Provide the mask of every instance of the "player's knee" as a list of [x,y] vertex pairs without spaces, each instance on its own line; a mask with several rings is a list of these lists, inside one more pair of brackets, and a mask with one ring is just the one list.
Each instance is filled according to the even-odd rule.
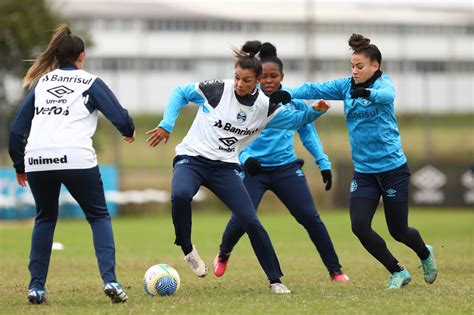
[[353,222],[351,226],[353,234],[355,234],[359,239],[361,238],[365,238],[370,232],[370,227],[364,224],[356,223],[358,222]]
[[403,243],[405,243],[407,239],[408,235],[408,230],[407,230],[389,229],[389,231],[392,237],[397,241]]
[[190,203],[192,200],[193,195],[190,193],[184,190],[175,190],[172,192],[171,199],[173,203]]

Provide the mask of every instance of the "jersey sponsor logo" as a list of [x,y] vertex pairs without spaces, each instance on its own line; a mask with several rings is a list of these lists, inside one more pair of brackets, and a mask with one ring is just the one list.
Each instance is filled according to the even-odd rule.
[[209,85],[217,83],[224,83],[224,81],[219,79],[215,79],[217,80],[209,80],[200,82],[200,86],[201,84],[204,85]]
[[221,146],[218,147],[219,150],[227,152],[235,152],[235,148],[231,148],[231,146],[238,142],[238,139],[234,137],[228,137],[224,138],[219,138],[219,140],[228,148],[225,148]]
[[243,128],[243,129],[235,127],[230,123],[225,123],[224,126],[221,120],[217,120],[219,121],[215,121],[213,127],[216,127],[220,129],[234,133],[240,135],[248,136],[253,134],[259,130],[258,128],[254,129]]
[[43,107],[41,108],[35,107],[35,115],[58,115],[62,115],[66,116],[69,115],[69,111],[67,106],[67,108],[63,108],[58,106],[54,106],[50,107]]
[[241,110],[237,115],[237,120],[239,124],[244,124],[247,118],[247,113],[245,111]]
[[71,83],[76,83],[89,84],[92,82],[93,78],[84,78],[77,76],[79,75],[71,76],[61,76],[57,74],[51,75],[51,77],[50,78],[48,73],[42,80],[42,82],[50,81],[53,82],[53,81]]
[[57,98],[61,98],[65,95],[70,94],[74,92],[74,90],[70,89],[63,85],[61,85],[45,90]]
[[349,113],[346,115],[346,119],[364,119],[371,118],[375,117],[379,115],[379,112],[377,108],[373,109],[375,110],[365,111],[364,111]]
[[40,165],[59,164],[67,164],[67,155],[65,155],[61,157],[48,158],[39,156],[38,158],[34,158],[32,157],[28,158],[28,161],[29,165]]

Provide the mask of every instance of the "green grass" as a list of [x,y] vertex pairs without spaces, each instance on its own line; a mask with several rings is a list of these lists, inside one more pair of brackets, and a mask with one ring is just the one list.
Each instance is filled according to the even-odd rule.
[[[410,216],[410,224],[418,228],[427,242],[434,245],[440,272],[438,279],[433,285],[425,284],[418,266],[419,262],[415,254],[404,246],[392,240],[388,234],[382,211],[377,212],[373,226],[387,241],[388,246],[414,277],[413,282],[401,290],[385,290],[388,274],[363,248],[350,231],[349,217],[346,211],[327,211],[322,214],[345,270],[353,280],[348,284],[331,283],[320,259],[305,232],[288,213],[279,208],[271,213],[261,212],[261,219],[272,239],[285,275],[282,279],[294,293],[290,296],[274,296],[269,292],[266,279],[251,249],[247,237],[243,238],[233,253],[227,274],[221,279],[211,275],[203,279],[196,278],[185,263],[179,248],[173,245],[173,229],[169,213],[144,217],[122,217],[113,220],[117,251],[117,273],[130,298],[125,305],[112,305],[101,291],[102,287],[93,250],[90,229],[86,221],[76,220],[59,221],[54,239],[64,244],[65,250],[53,252],[47,286],[49,305],[32,306],[27,303],[26,297],[29,274],[27,267],[32,222],[0,222],[0,313],[5,314],[143,314],[147,313],[264,314],[470,314],[474,311],[472,285],[474,272],[472,247],[473,227],[473,212],[448,209],[441,211],[413,209]],[[221,212],[196,212],[193,218],[193,240],[202,256],[211,266],[228,214]],[[155,263],[168,263],[180,272],[182,286],[176,295],[167,298],[146,296],[142,287],[142,278],[147,268]]]

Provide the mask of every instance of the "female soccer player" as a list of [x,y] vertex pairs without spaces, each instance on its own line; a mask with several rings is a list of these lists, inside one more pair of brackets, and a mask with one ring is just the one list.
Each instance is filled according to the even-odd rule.
[[80,205],[92,229],[94,245],[101,276],[104,282],[104,292],[115,303],[125,302],[128,298],[116,279],[115,270],[115,248],[111,220],[106,205],[101,177],[91,139],[95,131],[99,111],[103,113],[121,133],[125,142],[133,142],[135,129],[132,119],[118,101],[112,92],[100,78],[81,69],[85,58],[84,41],[64,25],[56,29],[48,46],[37,58],[24,77],[24,85],[31,88],[18,110],[11,125],[9,152],[16,171],[18,184],[24,188],[28,180],[35,201],[37,214],[33,231],[29,268],[31,275],[28,297],[30,303],[37,304],[46,303],[45,286],[51,253],[54,232],[58,216],[58,201],[61,184],[65,186]]
[[[344,282],[350,280],[341,270],[341,266],[327,230],[317,211],[304,174],[302,170],[303,161],[297,159],[293,148],[294,130],[287,130],[267,128],[247,147],[240,153],[239,160],[245,171],[244,183],[256,210],[266,190],[271,190],[286,206],[299,223],[304,226],[330,274],[330,278],[339,282]],[[263,67],[263,76],[260,81],[261,89],[269,97],[273,92],[281,89],[281,83],[284,77],[282,61],[277,56],[276,49],[271,43],[264,43],[259,54]],[[326,191],[330,189],[332,184],[331,165],[327,156],[323,151],[319,137],[313,124],[310,123],[298,129],[298,133],[306,148],[314,156],[316,164],[320,167]],[[214,274],[219,277],[225,272],[231,251],[245,232],[238,221],[237,217],[233,215],[224,232],[219,252],[214,261]],[[305,109],[307,105],[304,101],[293,99],[286,107],[299,110]]]
[[262,65],[255,56],[261,48],[260,41],[249,41],[239,50],[235,50],[236,59],[234,80],[215,80],[182,86],[175,89],[170,98],[162,120],[156,128],[147,132],[149,145],[154,148],[162,139],[166,143],[172,131],[180,109],[190,102],[200,105],[196,118],[183,141],[177,146],[172,183],[172,215],[176,237],[175,243],[181,247],[187,261],[196,275],[203,277],[207,275],[207,266],[199,256],[191,241],[191,200],[201,186],[205,186],[218,196],[241,222],[244,229],[248,234],[255,253],[270,282],[270,288],[273,293],[291,293],[280,281],[282,274],[279,263],[268,235],[258,219],[250,197],[247,192],[242,180],[244,175],[238,161],[238,154],[246,146],[266,127],[295,129],[317,118],[330,107],[327,102],[321,102],[312,107],[308,107],[303,111],[289,111],[278,105],[281,101],[289,103],[289,94],[269,100],[256,86],[262,73]]
[[409,272],[403,268],[387,248],[385,241],[370,227],[381,196],[383,200],[386,220],[391,235],[398,241],[403,243],[416,252],[423,266],[425,282],[432,284],[438,274],[432,246],[425,244],[417,230],[408,226],[408,195],[410,174],[406,158],[403,152],[394,111],[395,90],[391,79],[380,70],[382,58],[381,53],[375,45],[371,44],[369,39],[354,33],[349,40],[349,45],[353,51],[351,60],[352,68],[352,78],[346,78],[320,83],[305,83],[297,88],[288,89],[293,98],[302,99],[327,99],[344,101],[344,112],[348,128],[353,162],[355,169],[350,189],[350,214],[353,232],[358,237],[362,244],[391,274],[388,283],[388,288],[398,289],[409,283],[412,278]]

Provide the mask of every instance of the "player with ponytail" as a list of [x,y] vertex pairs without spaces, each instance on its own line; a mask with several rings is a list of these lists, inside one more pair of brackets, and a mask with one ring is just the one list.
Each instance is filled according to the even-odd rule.
[[115,277],[115,247],[111,222],[105,199],[101,176],[91,138],[95,132],[99,110],[119,130],[125,142],[133,142],[135,129],[132,119],[118,101],[112,92],[102,80],[94,75],[82,70],[85,54],[85,46],[82,39],[71,32],[68,26],[62,25],[55,30],[48,46],[36,59],[23,79],[24,86],[31,89],[20,106],[13,120],[10,131],[9,153],[16,171],[17,181],[20,186],[25,187],[28,181],[36,204],[36,215],[32,238],[29,268],[31,275],[28,297],[30,303],[41,304],[46,302],[45,287],[51,253],[54,232],[58,216],[58,202],[60,187],[64,185],[81,207],[92,229],[95,250],[102,279],[104,283],[104,291],[111,299],[113,303],[125,302],[128,298]]
[[[297,159],[294,150],[294,130],[287,130],[267,128],[248,146],[240,153],[239,160],[245,171],[244,183],[256,210],[266,190],[270,190],[283,202],[293,216],[306,230],[322,259],[333,281],[344,282],[350,280],[342,271],[338,258],[327,230],[317,211],[304,174],[302,170],[303,160]],[[260,82],[261,90],[268,96],[282,88],[281,83],[284,77],[283,64],[276,52],[276,48],[271,43],[264,43],[259,55],[263,68],[263,76]],[[326,191],[330,189],[332,184],[331,165],[327,156],[324,152],[319,138],[313,123],[300,127],[297,131],[306,149],[314,156],[316,164],[320,167]],[[245,232],[238,221],[237,217],[233,215],[223,234],[220,250],[214,261],[214,274],[219,277],[223,275],[227,267],[231,252]],[[304,110],[307,106],[303,100],[294,99],[285,107],[296,110]]]
[[412,277],[387,248],[385,241],[371,227],[372,220],[380,200],[382,198],[389,231],[393,238],[411,248],[421,260],[425,282],[430,284],[434,282],[437,276],[437,269],[432,246],[426,245],[417,230],[408,226],[408,201],[410,173],[405,155],[403,151],[394,110],[395,89],[389,76],[381,72],[382,56],[380,50],[365,37],[359,34],[353,34],[348,42],[353,52],[351,57],[352,77],[318,83],[306,83],[296,88],[287,89],[294,99],[317,99],[340,100],[344,101],[344,113],[348,129],[354,167],[355,169],[350,189],[350,214],[352,230],[362,244],[391,274],[388,283],[389,289],[398,289],[409,283]]
[[238,154],[267,127],[285,129],[296,129],[306,125],[323,114],[329,107],[328,102],[321,102],[311,107],[307,107],[300,111],[290,111],[277,103],[289,101],[289,94],[284,94],[270,102],[269,98],[257,88],[262,72],[262,63],[255,57],[263,45],[258,41],[249,41],[240,49],[233,49],[236,58],[234,80],[213,80],[180,86],[172,92],[162,120],[156,128],[147,132],[149,146],[154,147],[162,141],[167,142],[182,107],[191,102],[199,105],[199,110],[191,127],[184,139],[176,148],[176,156],[173,163],[173,171],[171,199],[172,203],[172,215],[176,238],[175,244],[181,247],[186,260],[196,275],[202,277],[207,276],[207,266],[201,258],[191,240],[191,200],[201,186],[205,186],[224,202],[241,223],[243,229],[248,235],[255,253],[270,282],[271,292],[279,294],[291,293],[280,281],[282,273],[269,236],[257,217],[252,201],[243,183],[244,172],[239,164]]

